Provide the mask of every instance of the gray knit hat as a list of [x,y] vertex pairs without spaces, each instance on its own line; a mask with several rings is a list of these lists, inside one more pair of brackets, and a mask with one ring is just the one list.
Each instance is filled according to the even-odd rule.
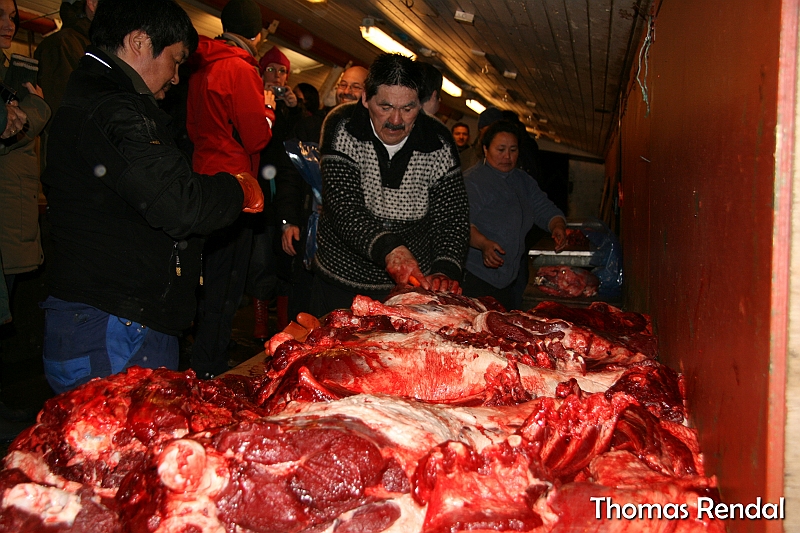
[[253,0],[230,0],[221,11],[221,20],[224,31],[237,34],[248,39],[255,37],[262,30],[262,25],[261,12],[257,3]]

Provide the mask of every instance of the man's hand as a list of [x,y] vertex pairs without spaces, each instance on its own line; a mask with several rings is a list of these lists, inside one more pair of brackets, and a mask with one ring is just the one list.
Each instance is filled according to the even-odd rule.
[[566,221],[561,217],[557,217],[552,220],[550,227],[551,235],[555,242],[555,251],[561,251],[567,246],[566,229]]
[[406,286],[413,284],[410,278],[414,278],[420,286],[427,290],[431,290],[431,285],[430,280],[425,277],[412,253],[406,246],[399,246],[391,251],[386,257],[386,270],[397,285]]
[[282,233],[281,242],[283,251],[290,256],[295,256],[296,252],[294,246],[293,241],[299,241],[300,235],[300,229],[297,225],[288,224],[285,225]]
[[9,104],[6,104],[7,118],[7,123],[4,131],[0,135],[0,139],[7,139],[15,136],[24,129],[24,127],[27,121],[27,115],[18,106],[17,102],[13,102]]
[[255,213],[262,212],[264,207],[264,200],[263,193],[259,184],[254,177],[246,172],[235,175],[244,193],[243,212],[250,213]]
[[462,294],[462,289],[459,284],[458,281],[454,280],[443,274],[433,274],[426,277],[427,281],[431,284],[431,291],[448,292],[456,294]]

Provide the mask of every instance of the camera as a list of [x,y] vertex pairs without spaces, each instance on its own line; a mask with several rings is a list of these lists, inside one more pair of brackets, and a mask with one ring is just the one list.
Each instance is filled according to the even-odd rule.
[[275,96],[279,98],[279,97],[283,97],[286,93],[288,88],[285,86],[272,86],[271,89]]
[[5,104],[9,104],[16,101],[18,102],[19,100],[15,91],[11,88],[0,81],[0,98]]

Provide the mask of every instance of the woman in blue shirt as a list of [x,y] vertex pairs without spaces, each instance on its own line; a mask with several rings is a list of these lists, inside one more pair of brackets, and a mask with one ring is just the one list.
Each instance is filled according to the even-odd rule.
[[513,289],[525,250],[525,236],[534,224],[550,232],[556,244],[556,251],[566,247],[566,222],[564,214],[545,194],[530,175],[516,166],[519,153],[518,128],[513,123],[502,120],[491,125],[483,135],[482,142],[485,158],[463,174],[469,198],[471,231],[463,293],[472,297],[493,296],[508,309],[513,308],[514,298]]

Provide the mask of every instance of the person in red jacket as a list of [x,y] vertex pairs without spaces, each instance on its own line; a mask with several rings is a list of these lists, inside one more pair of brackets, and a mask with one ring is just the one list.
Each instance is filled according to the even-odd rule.
[[[262,38],[261,12],[254,0],[231,0],[222,10],[221,17],[224,33],[216,39],[200,37],[196,53],[189,59],[194,71],[190,74],[187,105],[187,132],[194,146],[193,167],[196,172],[213,174],[217,172],[239,173],[247,171],[257,176],[260,151],[270,142],[275,102],[273,93],[264,89],[255,55],[256,49]],[[243,294],[252,243],[251,221],[243,214],[233,225],[209,237],[204,248],[204,284],[198,309],[191,365],[199,377],[210,378],[228,370],[227,349],[230,339],[233,317]]]

